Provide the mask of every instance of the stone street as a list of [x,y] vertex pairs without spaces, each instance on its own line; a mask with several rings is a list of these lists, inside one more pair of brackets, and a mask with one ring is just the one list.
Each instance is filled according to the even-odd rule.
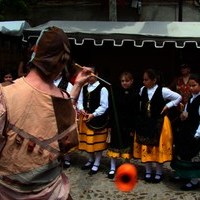
[[[157,184],[153,184],[147,183],[143,180],[144,168],[143,164],[138,160],[131,159],[131,163],[137,167],[138,171],[138,181],[135,187],[132,191],[128,192],[122,192],[117,189],[115,185],[114,180],[107,179],[107,173],[109,169],[109,158],[106,157],[105,152],[102,159],[100,168],[98,173],[92,176],[88,176],[88,171],[84,171],[80,169],[82,165],[84,165],[87,160],[87,153],[77,151],[71,154],[71,167],[65,170],[65,172],[69,178],[71,186],[71,193],[73,200],[118,200],[116,199],[125,200],[180,200],[200,200],[200,188],[195,191],[180,191],[180,184],[171,183],[169,179],[172,174],[172,171],[168,163],[164,163],[164,179],[161,183]],[[122,164],[123,160],[118,160],[118,165]]]

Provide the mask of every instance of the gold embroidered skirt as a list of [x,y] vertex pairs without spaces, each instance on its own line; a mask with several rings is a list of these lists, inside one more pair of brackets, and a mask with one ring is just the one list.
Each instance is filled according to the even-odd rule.
[[103,150],[107,149],[107,143],[108,129],[106,128],[102,130],[93,130],[88,128],[83,118],[83,116],[80,116],[79,121],[79,150],[82,150],[91,153],[99,151],[103,151]]
[[150,146],[139,144],[136,141],[136,136],[134,139],[133,155],[135,159],[136,158],[141,159],[141,162],[154,162],[163,163],[167,161],[171,161],[172,159],[173,140],[173,137],[171,125],[169,118],[166,116],[165,116],[160,138],[159,145],[160,146]]

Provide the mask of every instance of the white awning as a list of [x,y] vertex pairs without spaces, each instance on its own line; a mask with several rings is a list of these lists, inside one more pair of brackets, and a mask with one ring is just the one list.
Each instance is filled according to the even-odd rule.
[[73,40],[76,45],[83,45],[85,41],[93,41],[95,46],[102,46],[106,41],[112,42],[114,46],[121,46],[126,42],[131,43],[136,47],[142,47],[146,43],[153,43],[156,48],[163,48],[166,43],[174,43],[176,48],[184,48],[186,44],[192,43],[198,48],[200,48],[200,22],[165,22],[157,21],[135,22],[121,22],[99,21],[50,21],[46,23],[35,27],[29,28],[24,29],[24,39],[25,41],[31,38],[37,38],[39,35],[41,30],[51,26],[56,26],[63,29],[67,33],[70,40]]
[[23,30],[30,27],[30,25],[25,21],[2,21],[4,22],[0,22],[0,33],[7,35],[18,36],[22,36]]

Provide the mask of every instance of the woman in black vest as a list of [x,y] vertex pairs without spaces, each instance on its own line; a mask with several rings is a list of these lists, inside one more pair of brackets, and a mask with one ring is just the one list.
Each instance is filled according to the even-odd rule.
[[[143,82],[144,86],[140,90],[141,101],[140,106],[140,113],[137,120],[136,125],[136,135],[134,143],[134,157],[141,159],[142,162],[145,163],[145,169],[146,171],[144,179],[147,182],[159,183],[163,178],[163,174],[162,169],[163,163],[172,160],[172,144],[173,140],[171,126],[169,119],[167,116],[167,110],[174,106],[177,106],[180,102],[182,98],[178,93],[174,92],[167,88],[162,86],[158,85],[159,79],[160,78],[157,74],[154,69],[147,69],[144,73],[143,78]],[[155,175],[152,171],[153,167],[152,165],[154,162],[156,164]]]
[[192,190],[198,188],[198,178],[200,178],[200,76],[196,74],[191,74],[189,81],[190,89],[192,94],[187,103],[184,110],[181,115],[181,119],[182,123],[179,131],[178,138],[178,144],[175,143],[175,155],[173,160],[171,163],[171,167],[176,171],[173,181],[179,182],[183,179],[190,179],[190,181],[186,184],[181,187],[182,190]]

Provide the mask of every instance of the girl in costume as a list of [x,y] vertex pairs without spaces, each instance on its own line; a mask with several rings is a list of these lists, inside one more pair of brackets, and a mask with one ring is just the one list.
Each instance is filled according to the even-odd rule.
[[136,116],[139,110],[139,96],[136,92],[133,86],[134,81],[133,76],[130,72],[123,72],[120,77],[120,86],[114,90],[114,96],[113,100],[115,104],[113,107],[111,114],[111,139],[108,150],[107,155],[111,158],[110,166],[110,170],[108,174],[108,178],[112,179],[114,177],[116,169],[116,160],[120,157],[126,160],[130,160],[132,157],[132,153],[133,135],[135,131],[135,124]]
[[[107,88],[103,84],[99,82],[95,76],[92,76],[89,81],[89,84],[85,85],[82,90],[80,94],[77,106],[80,114],[79,117],[80,122],[79,127],[79,150],[88,152],[89,157],[88,161],[82,168],[82,170],[90,169],[89,174],[90,175],[96,174],[98,172],[103,150],[107,149],[107,144],[106,142],[108,131],[107,125],[108,121],[108,106],[109,108],[108,100],[109,94]],[[96,67],[91,67],[93,74],[97,75]]]
[[182,179],[189,179],[189,182],[182,186],[181,187],[182,190],[193,190],[197,188],[199,183],[198,178],[200,178],[200,78],[199,74],[191,74],[189,80],[190,90],[192,94],[187,103],[183,112],[182,112],[180,117],[182,122],[179,132],[178,144],[175,144],[175,155],[173,161],[171,162],[171,166],[175,171],[174,181],[179,181]]
[[[134,147],[133,154],[135,158],[141,159],[142,162],[145,163],[145,174],[144,178],[146,182],[158,183],[162,180],[163,176],[163,172],[162,168],[164,162],[172,160],[172,144],[173,140],[172,136],[171,125],[169,120],[167,116],[167,110],[174,106],[176,106],[180,103],[181,99],[181,95],[165,87],[158,85],[159,81],[159,77],[156,72],[152,69],[147,69],[144,73],[143,78],[143,82],[144,86],[140,90],[141,101],[140,104],[140,113],[137,120],[136,131],[136,136],[134,142]],[[156,166],[155,174],[153,174],[153,166],[154,162]]]

